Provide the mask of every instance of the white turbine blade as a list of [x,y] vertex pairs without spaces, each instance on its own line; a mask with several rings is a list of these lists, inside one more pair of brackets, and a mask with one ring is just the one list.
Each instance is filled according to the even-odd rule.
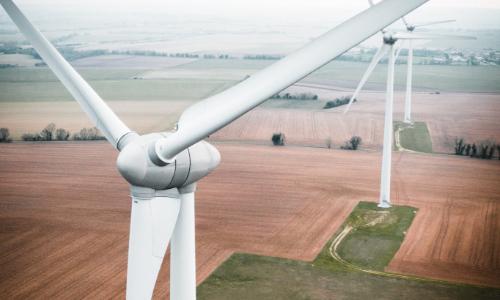
[[127,277],[126,298],[128,300],[151,299],[157,278],[168,244],[176,223],[180,207],[180,199],[171,197],[157,197],[146,199],[132,197],[131,221],[130,228]]
[[10,0],[1,0],[0,3],[12,20],[27,39],[33,46],[42,58],[84,110],[99,130],[103,133],[110,143],[116,147],[121,137],[130,132],[130,130],[113,112],[87,83],[71,66],[54,47],[29,21],[14,3]]
[[408,41],[404,40],[398,43],[399,48],[398,46],[395,56],[395,61],[397,61],[403,48],[404,48],[404,44]]
[[227,125],[239,117],[271,97],[273,95],[293,84],[329,62],[335,58],[368,38],[377,32],[429,0],[385,0],[359,14],[316,39],[304,47],[270,66],[254,74],[245,80],[225,91],[195,104],[190,107],[182,114],[178,123],[178,131],[155,143],[155,153],[162,161],[171,162],[178,153]]
[[405,17],[403,17],[405,16],[401,17],[401,21],[404,23],[405,27],[409,30],[410,26]]
[[388,51],[389,50],[389,46],[384,43],[378,50],[374,56],[356,89],[344,111],[344,114],[347,113],[351,106],[368,79],[379,62]]
[[196,262],[195,239],[195,195],[194,190],[183,192],[181,188],[181,206],[178,219],[171,240],[170,279],[170,299],[196,300]]
[[432,39],[432,40],[436,39],[457,40],[474,40],[477,38],[473,36],[453,35],[436,34],[420,33],[419,33],[397,32],[392,35],[393,38],[401,40],[423,40]]
[[456,20],[452,19],[450,20],[445,20],[429,22],[419,23],[413,24],[414,27],[421,27],[434,25],[441,24],[456,22]]

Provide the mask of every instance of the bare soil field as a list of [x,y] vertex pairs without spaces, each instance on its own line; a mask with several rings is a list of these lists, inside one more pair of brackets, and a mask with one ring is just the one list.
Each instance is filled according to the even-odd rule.
[[[10,299],[25,299],[124,298],[130,205],[127,185],[115,169],[116,152],[106,143],[54,143],[0,145],[0,296]],[[203,280],[234,251],[311,261],[341,224],[359,200],[376,201],[377,195],[380,154],[366,151],[339,151],[313,148],[261,146],[218,143],[223,159],[220,167],[211,175],[200,182],[197,195],[197,249],[198,283]],[[500,162],[474,160],[458,157],[396,153],[394,157],[394,181],[392,189],[394,203],[414,206],[420,209],[403,245],[390,265],[389,270],[450,280],[500,287],[500,247],[499,196]],[[164,298],[168,292],[168,263],[164,263],[154,298]]]
[[[271,137],[274,132],[284,132],[289,144],[311,145],[325,147],[327,139],[331,139],[335,148],[341,145],[349,138],[354,135],[362,136],[364,148],[371,149],[380,149],[382,144],[385,95],[381,92],[368,92],[360,94],[358,102],[351,107],[351,111],[344,115],[345,106],[326,110],[322,109],[323,101],[288,101],[270,100],[261,107],[250,112],[227,127],[210,137],[216,140],[237,140],[269,143]],[[431,136],[434,152],[453,153],[455,137],[463,137],[468,143],[478,142],[488,139],[500,141],[500,94],[445,93],[439,94],[415,93],[413,103],[413,113],[414,121],[426,122]],[[290,88],[291,92],[307,91],[317,94],[322,98],[331,99],[342,96],[347,96],[351,94],[343,90],[316,85],[308,85]],[[395,96],[394,120],[403,120],[404,104],[404,93],[398,91]],[[299,102],[308,102],[307,107]]]

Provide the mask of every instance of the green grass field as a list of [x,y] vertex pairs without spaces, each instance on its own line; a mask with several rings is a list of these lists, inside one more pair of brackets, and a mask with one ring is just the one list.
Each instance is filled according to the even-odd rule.
[[[170,68],[174,74],[182,74],[182,78],[151,79],[133,79],[149,71],[138,69],[80,69],[81,74],[97,91],[105,100],[179,100],[188,99],[192,100],[201,99],[229,87],[245,76],[254,73],[275,61],[269,61],[229,59],[231,60],[199,60],[188,64]],[[475,67],[459,66],[420,66],[415,66],[414,87],[417,89],[471,92],[500,92],[500,67],[480,66]],[[49,69],[42,67],[12,68],[0,69],[0,102],[72,101],[72,98]],[[334,61],[306,77],[304,81],[316,83],[327,84],[350,88],[354,88],[367,67],[366,63]],[[368,83],[368,88],[384,88],[386,77],[386,65],[380,65],[375,70]],[[397,65],[396,85],[402,88],[405,83],[405,65]],[[225,75],[220,77],[216,76],[218,72]]]
[[400,143],[403,148],[414,151],[428,153],[432,153],[432,143],[430,135],[427,126],[425,122],[416,122],[412,125],[408,125],[402,122],[396,121],[398,122],[394,122],[394,129],[396,130],[401,129],[400,134],[399,132]]
[[389,209],[379,209],[376,203],[368,202],[360,202],[347,219],[345,224],[352,226],[354,230],[341,242],[338,252],[343,259],[355,265],[372,270],[384,271],[384,269],[389,263],[399,248],[404,239],[407,230],[410,226],[416,213],[417,209],[405,206],[394,206]]
[[[500,66],[450,66],[428,65],[414,65],[414,81],[413,85],[415,89],[436,90],[463,92],[500,92]],[[335,61],[335,60],[314,72],[303,80],[308,82],[319,83],[333,83],[338,86],[350,88],[355,88],[369,64],[358,62]],[[216,72],[221,69],[230,69],[234,71],[236,76],[241,76],[247,73],[238,73],[238,69],[256,71],[276,61],[248,60],[200,60],[178,67],[183,69],[202,70],[210,69]],[[368,86],[373,85],[379,88],[385,88],[387,72],[386,64],[380,64],[374,71],[368,81]],[[396,65],[395,84],[397,88],[402,89],[406,86],[406,64]]]
[[[313,262],[306,262],[247,254],[234,254],[198,287],[198,298],[203,300],[224,299],[382,299],[499,299],[500,289],[485,288],[440,282],[403,279],[370,274],[345,266],[331,257],[329,247],[337,234],[335,234]],[[382,219],[375,203],[366,203],[362,202],[353,211],[344,224],[356,227],[356,231],[340,244],[345,251],[354,252],[350,255],[352,262],[367,261],[368,267],[381,268],[389,262],[382,250],[386,249],[393,254],[400,244],[408,227],[413,219],[414,209],[410,207],[394,207]],[[374,254],[366,253],[373,248]],[[379,239],[383,242],[372,242]]]
[[[443,91],[458,92],[491,92],[495,93],[500,92],[500,67],[496,66],[449,66],[427,65],[414,65],[413,87],[417,90]],[[332,81],[344,87],[355,88],[365,71],[368,65],[364,63],[353,62],[333,61],[319,70],[313,73],[304,80],[318,83]],[[387,65],[383,64],[376,67],[368,82],[367,88],[370,88],[370,84],[378,89],[385,88],[387,72]],[[403,89],[406,84],[406,64],[396,65],[395,82],[396,89]]]
[[[139,70],[104,69],[83,69],[79,72],[99,94],[106,100],[133,100],[137,101],[146,100],[194,100],[201,99],[220,91],[232,85],[233,81],[223,80],[217,80],[208,78],[202,79],[197,78],[189,79],[155,79],[149,80],[133,79],[143,71]],[[0,102],[75,101],[48,68],[10,68],[0,70]]]

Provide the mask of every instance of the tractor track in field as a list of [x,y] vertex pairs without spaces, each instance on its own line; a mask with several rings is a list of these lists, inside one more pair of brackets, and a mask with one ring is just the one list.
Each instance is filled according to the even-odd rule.
[[332,258],[344,266],[348,268],[356,270],[365,273],[373,275],[383,276],[392,278],[410,280],[442,283],[449,284],[450,282],[443,280],[427,278],[415,276],[394,273],[382,271],[373,270],[364,268],[351,263],[342,258],[337,251],[338,247],[345,238],[354,228],[351,226],[345,226],[341,232],[337,235],[331,243],[329,247],[329,253]]

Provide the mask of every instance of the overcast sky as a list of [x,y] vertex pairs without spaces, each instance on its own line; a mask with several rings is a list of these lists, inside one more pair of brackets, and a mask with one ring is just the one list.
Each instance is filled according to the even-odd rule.
[[[223,18],[239,18],[245,21],[257,20],[262,21],[273,20],[273,24],[282,20],[287,22],[292,19],[307,25],[316,22],[331,22],[329,26],[336,24],[352,16],[368,7],[368,0],[87,0],[83,1],[67,0],[16,0],[15,2],[29,13],[34,12],[54,16],[61,15],[61,11],[79,11],[86,13],[105,15],[110,17],[133,13],[137,14],[152,13],[156,14],[193,15],[200,15]],[[422,22],[450,18],[457,19],[457,23],[446,25],[461,28],[500,28],[500,0],[431,0],[410,15],[409,19],[415,22]],[[2,10],[0,16],[1,20],[6,19]]]

